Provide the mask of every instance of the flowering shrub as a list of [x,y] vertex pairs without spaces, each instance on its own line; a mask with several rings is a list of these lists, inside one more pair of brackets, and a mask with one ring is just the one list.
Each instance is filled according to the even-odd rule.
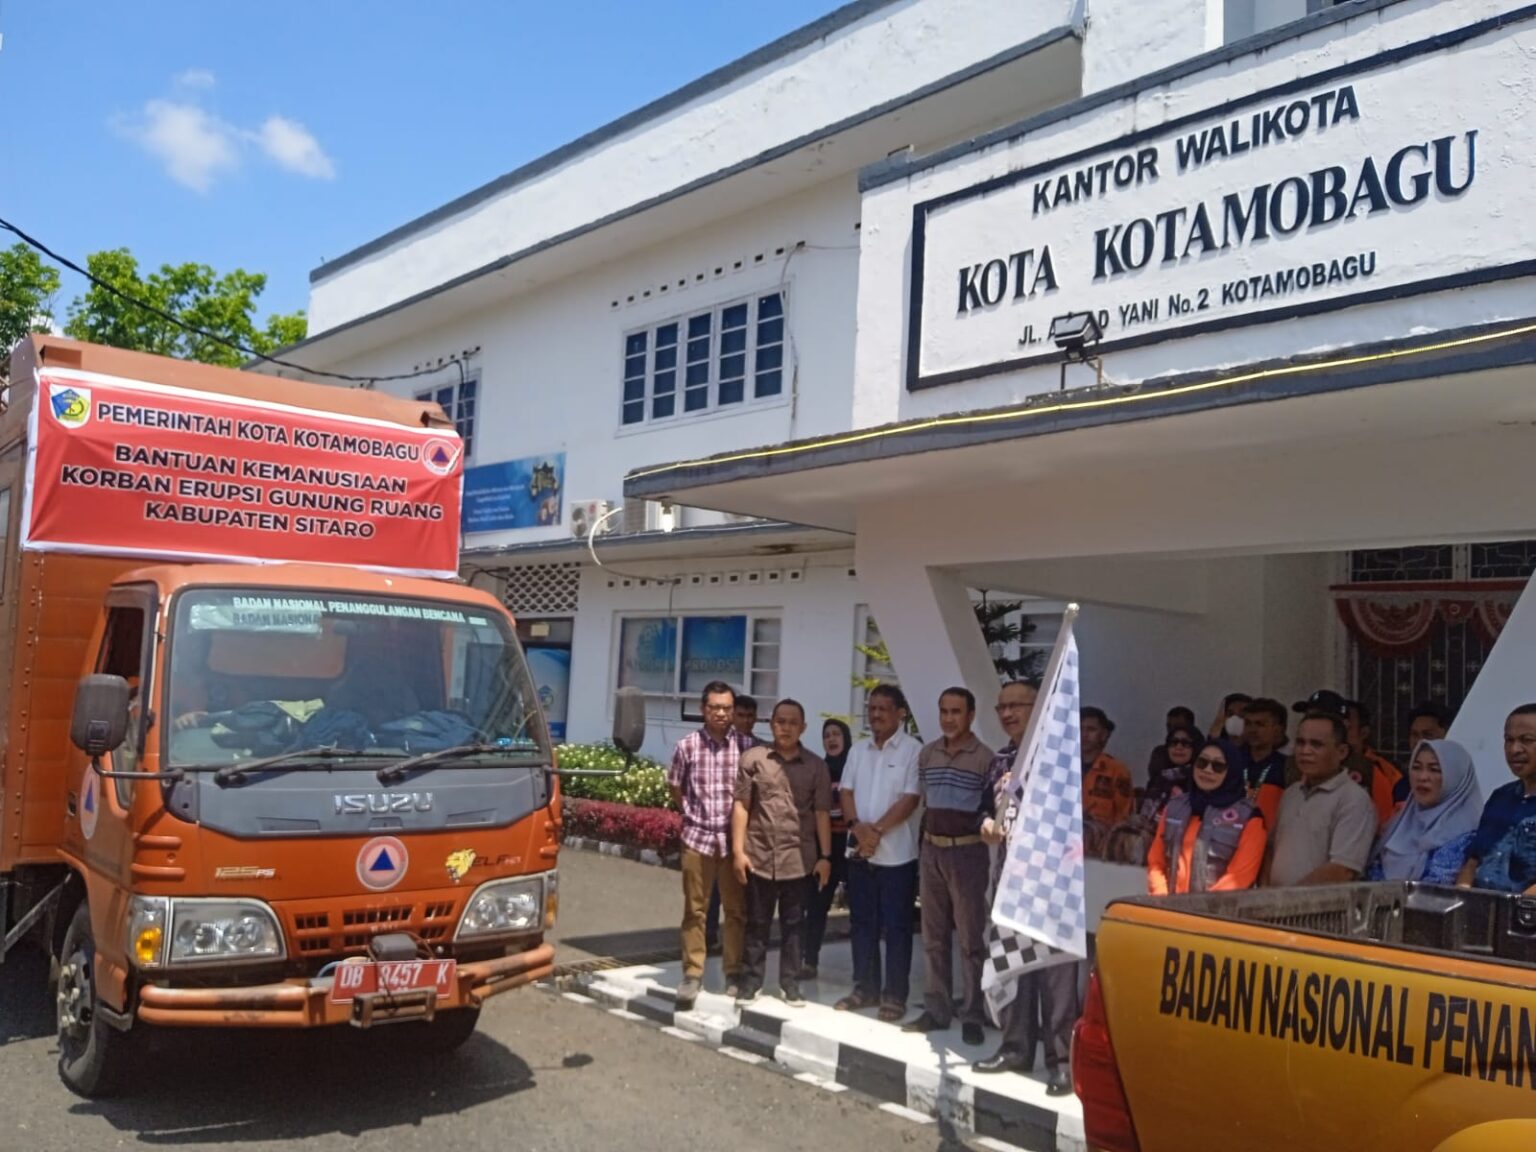
[[640,808],[598,800],[567,799],[564,803],[564,834],[656,851],[663,856],[675,855],[680,851],[682,822],[679,813],[657,808]]
[[[649,758],[637,756],[628,770],[615,777],[563,777],[561,783],[563,794],[569,798],[604,801],[641,808],[670,808],[672,803],[663,764]],[[557,751],[559,765],[563,768],[617,771],[625,769],[625,753],[610,744],[570,745],[560,746]]]

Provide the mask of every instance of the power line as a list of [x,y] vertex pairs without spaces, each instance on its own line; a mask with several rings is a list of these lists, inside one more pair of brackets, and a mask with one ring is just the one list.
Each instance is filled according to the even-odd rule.
[[[440,372],[443,364],[406,373],[366,376],[316,369],[261,353],[232,340],[187,322],[174,314],[133,296],[94,275],[77,263],[58,253],[7,220],[0,218],[0,230],[12,233],[27,245],[115,297],[132,306],[157,317],[185,331],[240,353],[247,357],[314,376],[347,382],[362,387],[371,387],[376,383],[413,379]],[[456,356],[447,361],[457,368],[461,387],[465,382],[466,373],[461,357]]]

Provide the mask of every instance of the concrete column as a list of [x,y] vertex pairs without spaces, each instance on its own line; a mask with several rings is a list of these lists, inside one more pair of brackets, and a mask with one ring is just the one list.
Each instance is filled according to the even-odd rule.
[[925,741],[939,738],[937,701],[944,688],[959,684],[976,694],[978,709],[976,730],[984,741],[995,747],[1004,741],[993,710],[999,680],[973,610],[968,588],[958,577],[940,568],[932,568],[894,553],[882,554],[866,533],[858,536],[857,564],[859,584],[878,626]]
[[1492,790],[1513,780],[1503,757],[1503,723],[1510,712],[1519,705],[1536,702],[1536,590],[1536,579],[1527,585],[1474,683],[1447,736],[1462,745],[1472,754],[1485,799]]

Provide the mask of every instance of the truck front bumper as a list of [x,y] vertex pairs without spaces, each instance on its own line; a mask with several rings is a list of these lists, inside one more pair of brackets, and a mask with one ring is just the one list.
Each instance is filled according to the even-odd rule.
[[[331,1002],[331,980],[294,979],[258,986],[218,988],[178,988],[149,984],[141,987],[137,1017],[147,1024],[174,1027],[312,1028],[356,1022],[353,1002]],[[478,1007],[492,996],[542,979],[553,974],[554,946],[544,942],[528,950],[501,957],[457,964],[457,986],[446,996],[436,997],[431,1009],[437,1012]],[[384,1023],[396,1019],[419,1018],[416,1000],[395,1013],[386,1005],[373,1005],[365,1023]]]

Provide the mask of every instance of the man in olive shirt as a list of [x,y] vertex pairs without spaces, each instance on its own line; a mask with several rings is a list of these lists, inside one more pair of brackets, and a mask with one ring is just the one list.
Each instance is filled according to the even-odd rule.
[[830,878],[831,829],[830,825],[831,781],[825,762],[800,744],[806,725],[803,706],[790,698],[777,703],[769,720],[774,743],[755,747],[742,754],[736,785],[732,819],[735,873],[748,890],[744,957],[737,1002],[742,1005],[755,999],[763,984],[769,934],[776,906],[780,922],[780,984],[784,1002],[796,1006],[804,1003],[796,979],[801,967],[806,877],[814,873],[821,888]]
[[1301,778],[1287,788],[1280,802],[1276,825],[1269,839],[1269,853],[1262,885],[1276,887],[1344,883],[1355,880],[1364,872],[1377,828],[1376,810],[1365,790],[1356,785],[1345,769],[1350,752],[1346,722],[1338,714],[1311,713],[1300,723],[1292,746]]
[[950,687],[939,699],[940,739],[925,746],[919,754],[919,781],[925,810],[922,820],[919,874],[922,936],[925,954],[926,984],[923,1012],[902,1029],[911,1033],[947,1029],[953,1017],[952,935],[958,931],[962,966],[962,1038],[966,1044],[982,1043],[984,1015],[980,983],[987,952],[985,940],[990,852],[981,835],[982,820],[993,814],[992,790],[988,785],[993,752],[971,731],[975,718],[975,696],[965,687]]

